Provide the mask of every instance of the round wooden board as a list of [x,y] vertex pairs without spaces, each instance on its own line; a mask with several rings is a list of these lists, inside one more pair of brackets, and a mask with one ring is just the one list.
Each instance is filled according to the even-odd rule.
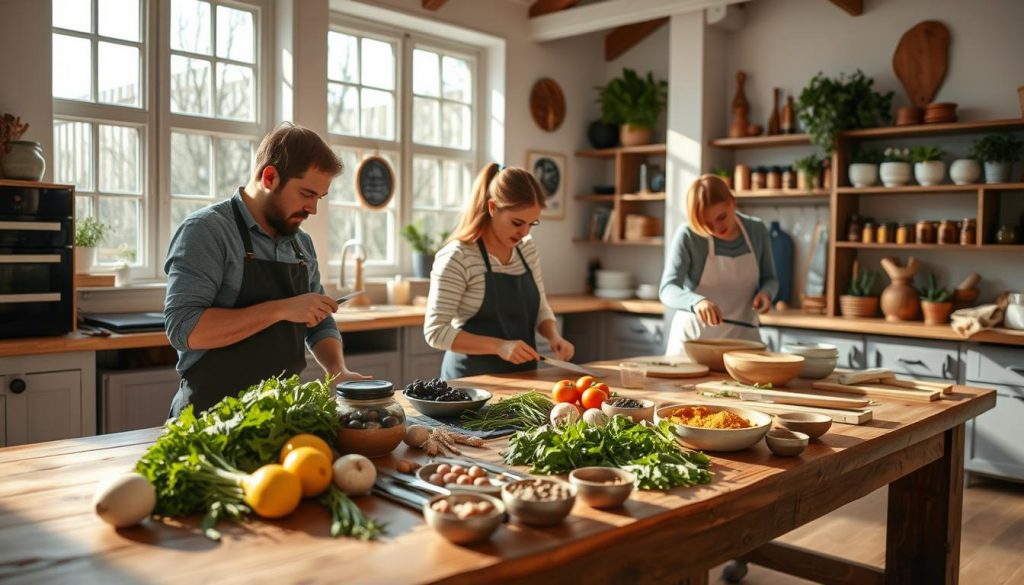
[[634,362],[644,365],[647,376],[658,378],[689,378],[707,376],[710,369],[705,365],[689,362],[685,356],[669,356],[659,355],[633,358],[624,361]]
[[539,80],[532,86],[530,97],[530,109],[533,120],[542,129],[550,132],[558,129],[564,120],[566,112],[566,104],[564,95],[558,83],[551,78],[544,78]]

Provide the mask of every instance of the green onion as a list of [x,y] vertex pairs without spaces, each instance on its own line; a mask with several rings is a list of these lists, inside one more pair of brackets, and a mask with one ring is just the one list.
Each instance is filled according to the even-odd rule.
[[531,429],[546,424],[554,404],[546,395],[534,390],[525,393],[502,399],[480,412],[472,411],[463,412],[460,423],[467,429],[481,431],[491,431],[509,428],[520,429]]

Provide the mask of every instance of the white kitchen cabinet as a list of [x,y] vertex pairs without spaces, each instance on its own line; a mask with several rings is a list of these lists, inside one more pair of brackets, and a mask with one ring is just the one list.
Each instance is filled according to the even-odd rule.
[[968,385],[994,388],[997,393],[995,407],[968,422],[966,428],[965,459],[965,469],[970,472],[1020,481],[1024,481],[1024,444],[1021,440],[1020,420],[1024,420],[1024,388],[1019,387],[995,385],[969,381]]
[[0,358],[0,397],[3,419],[0,443],[7,446],[78,437],[96,434],[95,352],[72,352],[64,354]]
[[605,359],[612,359],[652,355],[663,355],[665,350],[664,319],[660,316],[648,316],[623,313],[608,313],[605,330],[606,334],[605,353]]
[[100,433],[109,433],[161,426],[167,419],[172,401],[179,387],[180,378],[174,367],[136,369],[123,371],[101,371],[99,391]]
[[868,367],[876,367],[885,368],[900,374],[905,374],[921,379],[939,379],[947,381],[957,382],[962,369],[959,354],[959,344],[955,342],[888,337],[867,336]]

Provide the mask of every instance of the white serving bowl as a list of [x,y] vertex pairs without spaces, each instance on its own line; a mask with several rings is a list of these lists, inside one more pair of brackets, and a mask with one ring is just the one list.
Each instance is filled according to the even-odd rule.
[[673,432],[681,443],[691,448],[706,451],[717,451],[722,452],[742,450],[750,447],[762,440],[772,425],[772,416],[764,413],[748,409],[706,404],[677,404],[660,407],[655,411],[655,424],[668,419],[676,409],[688,407],[704,407],[713,412],[725,410],[746,418],[753,426],[742,429],[716,429],[690,426],[670,421]]
[[619,289],[598,288],[594,290],[594,295],[599,298],[614,300],[622,300],[634,298],[634,292],[631,288]]
[[659,290],[657,285],[649,284],[640,284],[636,290],[636,296],[641,299],[648,300],[658,300],[659,296]]

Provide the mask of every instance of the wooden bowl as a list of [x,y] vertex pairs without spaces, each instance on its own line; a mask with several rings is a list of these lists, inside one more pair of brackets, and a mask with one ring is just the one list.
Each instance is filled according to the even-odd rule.
[[761,351],[731,351],[725,353],[723,357],[727,372],[736,380],[745,384],[754,384],[778,386],[783,386],[799,374],[805,360],[803,356],[784,353]]
[[704,365],[712,370],[722,372],[726,371],[722,356],[726,351],[741,350],[762,350],[766,348],[762,342],[740,339],[722,338],[720,339],[703,339],[686,341],[684,345],[686,354],[697,363]]
[[803,433],[807,435],[812,439],[822,436],[829,430],[832,424],[832,419],[827,415],[817,413],[805,412],[793,412],[791,413],[781,413],[775,416],[776,423],[791,431]]
[[770,450],[777,456],[789,457],[796,456],[803,452],[808,445],[809,437],[807,434],[783,429],[774,429],[767,433],[765,439]]

